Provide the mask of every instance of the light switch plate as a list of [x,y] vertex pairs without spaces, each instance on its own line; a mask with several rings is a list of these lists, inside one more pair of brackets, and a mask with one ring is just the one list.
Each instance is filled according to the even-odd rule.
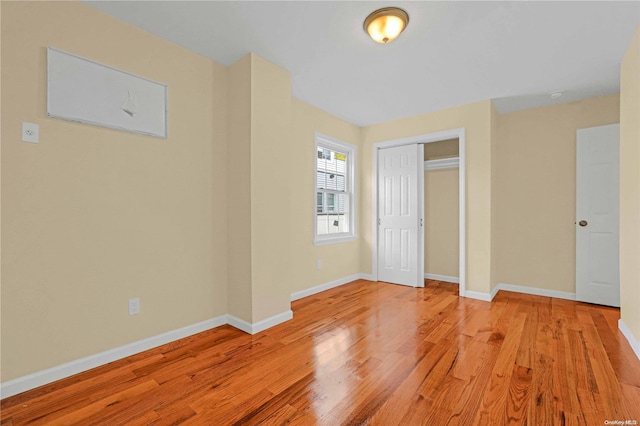
[[26,142],[35,143],[39,143],[39,125],[34,123],[22,122],[22,141]]

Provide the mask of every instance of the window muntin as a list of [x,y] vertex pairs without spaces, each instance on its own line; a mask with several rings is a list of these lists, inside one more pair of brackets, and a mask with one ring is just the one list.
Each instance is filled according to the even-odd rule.
[[316,136],[316,155],[315,238],[314,243],[319,244],[347,241],[355,238],[355,196],[353,178],[355,171],[355,146],[329,138]]

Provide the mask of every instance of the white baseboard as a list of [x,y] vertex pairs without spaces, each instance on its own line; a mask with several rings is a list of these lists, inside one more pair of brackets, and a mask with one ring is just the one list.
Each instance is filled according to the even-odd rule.
[[245,321],[232,315],[227,315],[228,324],[236,328],[249,334],[255,334],[279,324],[287,321],[293,319],[293,314],[292,310],[288,310],[264,320],[252,324]]
[[[253,324],[247,322],[231,315],[224,315],[132,343],[97,354],[86,357],[8,381],[0,384],[0,398],[5,398],[88,370],[144,351],[213,328],[226,324],[230,325],[249,334],[254,334],[294,318],[291,309],[279,314]],[[575,294],[551,290],[541,289],[500,283],[490,293],[486,293],[467,290],[464,296],[471,298],[490,302],[499,290],[511,291],[529,294],[575,300]],[[374,277],[370,274],[359,273],[300,291],[291,294],[291,301],[296,300],[361,279],[374,281]],[[640,359],[640,345],[621,319],[618,326],[631,345],[636,354]],[[451,277],[432,274],[425,274],[425,278],[451,282],[459,282],[456,277]]]
[[480,292],[475,291],[467,290],[464,295],[464,297],[480,300],[490,302],[493,298],[492,294]]
[[501,288],[499,283],[491,290],[490,295],[490,299],[493,300],[496,295]]
[[522,286],[510,284],[500,283],[495,287],[501,290],[509,291],[533,295],[544,296],[548,297],[564,299],[569,300],[576,300],[576,296],[575,293],[564,292],[555,290],[544,289]]
[[[35,388],[138,353],[174,341],[226,324],[230,325],[249,334],[254,334],[294,318],[291,309],[279,314],[253,324],[247,322],[231,315],[227,314],[135,342],[47,369],[11,380],[0,384],[0,399],[9,397]],[[360,273],[308,289],[291,294],[292,301],[360,279],[373,280],[373,275]]]
[[282,323],[291,320],[293,317],[293,311],[289,309],[289,310],[283,312],[266,319],[253,324],[252,327],[252,335],[262,331]]
[[373,278],[366,274],[355,274],[350,276],[345,277],[326,283],[303,290],[295,292],[291,294],[291,301],[297,300],[334,288],[348,283],[360,279],[368,279],[373,280]]
[[6,398],[35,388],[106,364],[198,333],[226,324],[230,325],[250,334],[254,334],[293,318],[293,313],[290,309],[281,313],[256,323],[252,324],[230,315],[224,315],[208,320],[171,331],[99,353],[44,370],[24,376],[0,384],[0,398]]
[[486,293],[467,290],[464,296],[465,297],[486,301],[492,301],[496,294],[501,290],[533,295],[534,295],[571,300],[576,300],[576,296],[575,293],[564,292],[555,290],[543,289],[510,284],[502,283],[498,283],[490,293]]
[[252,331],[252,324],[248,322],[229,314],[227,314],[227,323],[232,326],[242,331],[249,334],[253,334]]
[[636,338],[628,327],[621,318],[618,322],[618,327],[628,342],[639,360],[640,360],[640,342]]
[[361,279],[371,281],[375,281],[373,274],[369,274],[361,273],[360,274],[356,274],[358,275],[358,279]]
[[184,327],[112,349],[34,373],[5,382],[0,385],[0,398],[6,398],[35,388],[88,370],[144,351],[174,341],[223,325],[227,323],[227,315],[224,315]]
[[454,283],[458,283],[459,285],[459,279],[458,277],[435,274],[424,273],[424,277],[425,279],[429,279],[434,280],[447,282]]

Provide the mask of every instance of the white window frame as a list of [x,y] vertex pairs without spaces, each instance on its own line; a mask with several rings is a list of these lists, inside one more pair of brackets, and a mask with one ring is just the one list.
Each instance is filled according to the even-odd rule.
[[[357,215],[356,209],[357,203],[356,193],[357,149],[356,145],[342,141],[326,135],[317,132],[315,133],[314,156],[314,164],[313,213],[314,245],[319,246],[353,241],[357,239],[356,219]],[[346,153],[348,159],[345,179],[346,193],[350,194],[348,206],[349,218],[348,222],[349,226],[349,232],[338,233],[334,234],[318,234],[317,223],[318,223],[317,214],[317,187],[318,183],[317,152],[319,147],[341,152]]]

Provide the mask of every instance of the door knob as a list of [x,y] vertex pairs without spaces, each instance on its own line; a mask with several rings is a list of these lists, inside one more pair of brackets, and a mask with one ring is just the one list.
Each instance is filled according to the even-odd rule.
[[587,226],[588,224],[589,223],[585,220],[581,220],[579,223],[580,226],[583,227]]

